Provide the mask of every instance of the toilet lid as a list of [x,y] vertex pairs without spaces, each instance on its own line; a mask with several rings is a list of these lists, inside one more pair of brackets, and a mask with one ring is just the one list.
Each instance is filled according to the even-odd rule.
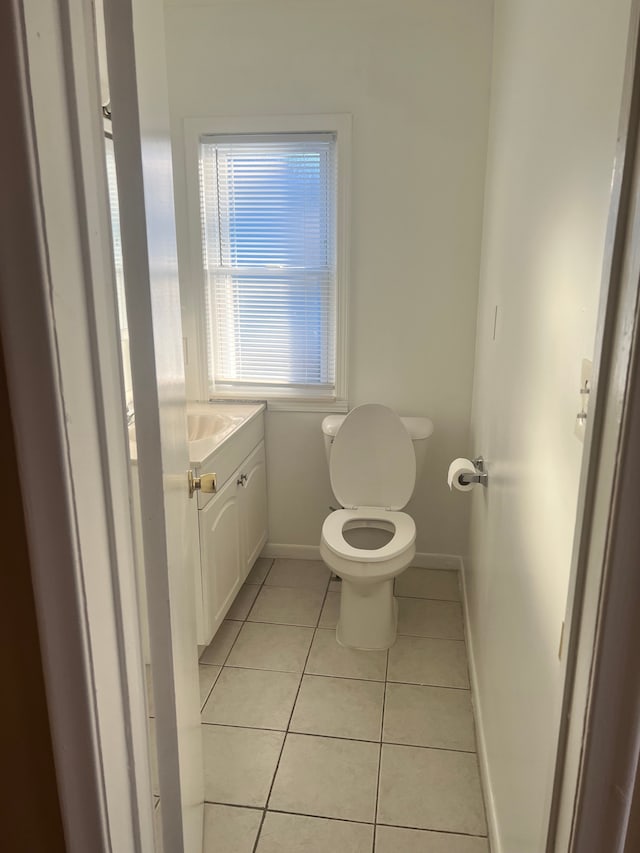
[[331,483],[335,496],[345,508],[355,508],[364,506],[385,508],[396,510],[403,508],[411,497],[415,485],[416,463],[412,441],[400,418],[390,408],[377,404],[365,404],[354,409],[347,415],[333,442],[330,459],[330,473]]

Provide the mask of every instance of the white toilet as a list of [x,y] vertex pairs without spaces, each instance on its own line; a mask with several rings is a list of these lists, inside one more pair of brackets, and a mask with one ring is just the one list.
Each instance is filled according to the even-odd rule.
[[327,416],[322,424],[332,487],[336,498],[344,508],[331,513],[323,525],[320,548],[321,557],[330,569],[342,579],[340,613],[336,636],[339,643],[352,648],[374,650],[389,648],[395,642],[397,623],[397,605],[393,593],[393,579],[410,565],[415,555],[415,523],[409,515],[400,511],[410,500],[415,486],[416,476],[424,460],[427,440],[433,431],[433,423],[427,418],[401,418],[388,408],[378,404],[366,404],[353,409],[347,416]]

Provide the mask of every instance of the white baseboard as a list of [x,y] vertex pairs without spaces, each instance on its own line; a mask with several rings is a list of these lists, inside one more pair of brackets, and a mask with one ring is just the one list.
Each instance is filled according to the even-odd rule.
[[312,560],[320,560],[320,552],[319,545],[315,546],[295,544],[288,544],[267,542],[261,553],[261,557],[272,558],[282,558]]
[[[320,553],[319,546],[267,542],[260,555],[266,558],[281,558],[315,560],[320,560]],[[461,567],[462,557],[455,555],[424,553],[416,553],[412,566],[423,568],[458,571]]]
[[459,555],[438,554],[434,553],[417,552],[412,563],[413,567],[453,571],[460,571],[461,567],[462,559]]
[[498,825],[497,815],[491,781],[486,743],[484,733],[482,708],[480,697],[472,633],[469,612],[464,562],[460,557],[460,569],[466,643],[476,730],[478,760],[482,782],[491,853],[502,853],[502,847]]

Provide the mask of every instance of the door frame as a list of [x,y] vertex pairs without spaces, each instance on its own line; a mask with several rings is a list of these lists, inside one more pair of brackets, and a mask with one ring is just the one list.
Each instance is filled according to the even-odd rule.
[[148,853],[155,849],[144,673],[140,640],[130,506],[128,445],[120,376],[121,363],[103,147],[93,5],[89,0],[8,0],[0,5],[3,111],[10,132],[0,138],[0,169],[5,190],[0,194],[1,254],[0,326],[23,497],[33,585],[56,772],[67,849],[73,853]]
[[632,0],[615,164],[611,190],[594,361],[594,371],[577,512],[563,654],[565,681],[560,717],[556,766],[552,789],[546,853],[622,853],[636,848],[625,847],[640,756],[640,670],[624,654],[637,646],[640,632],[630,604],[640,605],[639,537],[640,477],[640,65],[640,1]]
[[[29,67],[27,14],[18,0],[0,4],[3,112],[13,132],[0,138],[0,166],[6,191],[0,195],[3,280],[21,284],[0,290],[0,322],[21,478],[56,768],[67,843],[69,851],[153,851],[150,777],[147,752],[138,618],[129,573],[133,552],[128,504],[128,466],[121,390],[113,380],[113,368],[120,363],[115,302],[97,283],[112,280],[106,189],[87,180],[103,130],[86,106],[99,102],[91,3],[86,0],[42,0],[36,4],[45,24],[38,37],[50,60],[45,69]],[[637,293],[637,269],[624,266],[623,259],[637,261],[640,238],[636,225],[630,232],[632,203],[640,196],[637,157],[628,157],[629,124],[621,137],[608,244],[611,282],[603,296],[607,309],[600,326],[601,358],[585,452],[588,463],[582,488],[577,552],[580,569],[574,580],[575,601],[567,654],[568,674],[548,851],[557,850],[558,828],[568,819],[576,852],[588,803],[607,803],[612,778],[637,779],[638,714],[623,715],[625,730],[607,728],[603,708],[636,710],[640,673],[624,673],[614,654],[637,634],[619,595],[640,579],[626,542],[631,540],[626,512],[635,508],[638,480],[624,475],[624,463],[638,464],[638,314],[628,311]],[[631,56],[624,101],[636,140],[638,120],[638,1],[633,0]],[[72,177],[71,193],[52,200],[46,186],[61,163]],[[56,143],[46,162],[38,154],[37,118],[45,119]],[[601,828],[612,813],[605,808],[591,812]],[[573,778],[568,762],[572,742],[579,761]],[[52,220],[65,217],[66,231],[62,240]],[[631,807],[619,810],[616,826],[624,825]],[[601,775],[607,756],[621,762]],[[615,693],[604,693],[608,677],[615,679]],[[589,716],[578,714],[580,691]],[[60,251],[67,255],[67,275],[60,266]],[[599,537],[600,523],[608,535],[604,544]]]

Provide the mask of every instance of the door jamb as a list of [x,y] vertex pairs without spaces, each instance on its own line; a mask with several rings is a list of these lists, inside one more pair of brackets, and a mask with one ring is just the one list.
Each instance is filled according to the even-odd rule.
[[144,673],[140,649],[129,497],[129,475],[116,310],[101,125],[99,92],[92,3],[87,0],[11,0],[0,5],[3,62],[12,63],[3,79],[3,112],[12,131],[0,139],[4,191],[0,199],[3,282],[14,284],[0,289],[0,320],[23,496],[57,778],[67,846],[73,852],[146,853],[154,849],[151,783],[146,728]]
[[[632,0],[617,149],[612,185],[594,363],[594,377],[581,478],[567,616],[566,673],[546,849],[547,853],[602,851],[602,839],[597,832],[611,817],[595,806],[609,801],[615,771],[598,747],[605,743],[615,752],[623,738],[602,727],[604,707],[613,704],[603,693],[608,667],[613,667],[614,681],[621,671],[609,649],[638,635],[624,614],[624,598],[614,599],[622,577],[631,578],[629,563],[620,558],[620,547],[625,541],[625,531],[621,527],[631,493],[625,473],[625,462],[636,459],[640,433],[629,428],[637,414],[639,325],[640,229],[638,202],[640,195],[640,1]],[[621,711],[640,687],[640,672],[615,697]],[[618,752],[617,780],[632,770]],[[637,747],[626,755],[627,762],[637,761]],[[629,729],[625,733],[627,746],[634,741]],[[633,528],[626,535],[627,546],[633,541]],[[634,585],[627,583],[627,597],[634,594]],[[614,852],[611,842],[611,836],[607,836],[606,850]],[[584,809],[587,802],[591,804],[590,813]],[[591,832],[583,834],[588,823]]]

